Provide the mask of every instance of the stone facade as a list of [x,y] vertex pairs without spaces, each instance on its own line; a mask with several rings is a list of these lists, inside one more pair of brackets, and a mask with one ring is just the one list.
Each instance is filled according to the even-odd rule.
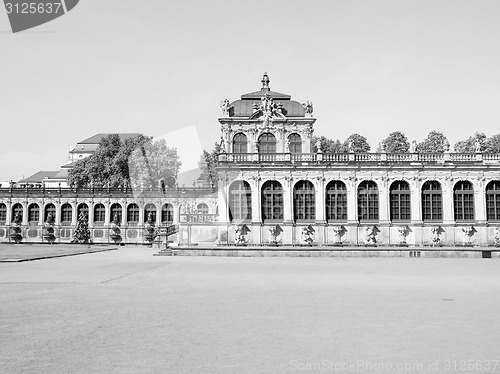
[[[113,227],[118,226],[120,233],[120,243],[146,243],[146,230],[149,212],[153,215],[153,224],[155,228],[167,227],[171,225],[180,225],[179,233],[169,238],[177,244],[199,243],[216,244],[218,235],[217,212],[217,194],[209,188],[180,188],[163,190],[147,190],[141,191],[106,189],[75,190],[68,188],[44,188],[38,189],[0,188],[0,242],[11,242],[10,232],[17,212],[19,213],[22,242],[44,242],[43,230],[50,213],[54,215],[53,225],[56,243],[72,242],[79,212],[83,210],[88,217],[91,240],[95,243],[113,243]],[[118,222],[114,222],[116,217]]]
[[[272,244],[290,245],[425,246],[481,246],[494,245],[500,217],[500,158],[499,154],[415,153],[392,154],[382,153],[339,153],[335,154],[311,153],[310,143],[313,131],[312,103],[302,104],[303,110],[274,113],[270,111],[266,114],[261,103],[270,98],[287,109],[293,107],[290,96],[270,91],[268,81],[259,92],[243,95],[241,99],[226,105],[225,117],[219,119],[226,153],[219,155],[219,206],[227,208],[220,211],[219,222],[227,228],[227,244],[267,245]],[[275,145],[266,144],[265,150],[258,142],[267,133],[266,143],[274,137]],[[290,149],[290,135],[301,141],[301,146]],[[243,239],[239,233],[242,225],[246,225],[247,234]],[[280,233],[276,239],[272,234],[278,225]]]
[[389,246],[401,247],[448,246],[500,246],[500,155],[479,152],[467,154],[453,153],[344,153],[326,154],[320,149],[313,154],[311,144],[315,121],[312,102],[298,103],[288,95],[270,90],[270,78],[265,73],[260,91],[245,94],[233,102],[226,99],[221,102],[221,151],[217,168],[219,179],[217,191],[206,188],[178,188],[142,191],[98,189],[76,190],[69,188],[0,188],[0,242],[43,242],[49,214],[54,214],[52,226],[55,242],[71,242],[80,211],[87,214],[92,241],[98,243],[116,242],[118,237],[122,243],[146,243],[151,229],[178,225],[179,232],[170,238],[179,245],[234,246]]

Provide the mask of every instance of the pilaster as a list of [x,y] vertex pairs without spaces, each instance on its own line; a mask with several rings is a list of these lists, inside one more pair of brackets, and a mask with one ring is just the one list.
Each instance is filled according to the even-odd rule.
[[454,214],[453,188],[453,179],[447,176],[444,180],[440,181],[442,188],[443,220],[443,224],[447,224],[451,225],[455,223]]

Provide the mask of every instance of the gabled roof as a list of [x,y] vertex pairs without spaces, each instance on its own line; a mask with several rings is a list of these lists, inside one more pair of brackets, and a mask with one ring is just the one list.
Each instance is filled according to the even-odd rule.
[[101,133],[93,136],[89,138],[79,142],[76,144],[99,144],[102,139],[110,135],[111,135],[115,134],[119,136],[121,140],[125,140],[131,138],[133,138],[140,135],[140,133]]
[[29,177],[19,181],[18,183],[40,183],[46,178],[52,178],[56,176],[59,172],[60,171],[40,171],[36,173]]

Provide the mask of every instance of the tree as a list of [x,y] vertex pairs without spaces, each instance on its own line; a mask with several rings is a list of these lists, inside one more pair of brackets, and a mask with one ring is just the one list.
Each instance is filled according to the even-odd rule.
[[485,147],[484,152],[489,153],[500,153],[500,134],[496,134],[487,139],[484,145]]
[[401,131],[397,131],[389,134],[389,136],[380,142],[381,151],[389,153],[407,153],[410,147],[410,145],[405,135]]
[[457,142],[454,147],[455,152],[464,153],[471,153],[476,152],[477,145],[479,145],[479,151],[483,150],[485,145],[486,140],[486,136],[484,133],[476,132],[466,140]]
[[320,143],[322,152],[327,153],[341,153],[346,151],[344,145],[338,140],[334,140],[327,138],[323,136],[318,137],[314,136],[311,141],[311,149],[314,154],[318,151],[317,144],[318,140]]
[[218,157],[221,150],[220,144],[216,142],[214,148],[211,152],[204,150],[202,156],[201,154],[200,160],[198,164],[200,169],[202,170],[202,174],[204,174],[208,180],[209,184],[214,188],[216,188],[218,183],[218,174],[216,168],[219,162]]
[[132,151],[128,160],[128,165],[130,176],[130,183],[134,188],[141,187],[158,187],[161,181],[177,180],[177,178],[181,164],[176,148],[168,148],[165,139],[161,139],[154,141],[150,140],[136,148]]
[[371,148],[367,140],[364,136],[363,136],[356,133],[351,135],[347,138],[343,144],[345,151],[355,153],[364,153],[369,152]]
[[176,179],[181,163],[175,149],[168,148],[164,140],[152,141],[152,138],[142,135],[122,141],[116,133],[102,139],[96,151],[90,156],[77,162],[68,175],[68,180],[71,187],[79,188],[92,186],[117,188],[131,185],[136,186],[140,185],[148,187],[156,186],[159,180],[172,177]]
[[85,244],[90,242],[90,229],[89,231],[87,217],[83,212],[81,212],[78,217],[77,226],[75,230],[74,235],[72,242],[72,243],[76,243]]
[[428,134],[426,139],[422,142],[417,145],[416,151],[420,153],[443,153],[448,151],[450,147],[449,142],[443,133],[433,130]]

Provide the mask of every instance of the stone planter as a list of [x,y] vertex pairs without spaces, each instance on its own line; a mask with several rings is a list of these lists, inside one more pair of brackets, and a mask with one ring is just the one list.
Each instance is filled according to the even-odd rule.
[[111,232],[110,237],[114,242],[114,243],[119,244],[121,243],[122,239],[121,235],[118,233],[120,232],[118,229],[118,232],[114,231]]
[[9,235],[11,240],[13,241],[17,244],[21,243],[21,242],[23,238],[21,232],[21,228],[17,226],[14,226],[10,228],[10,232]]

